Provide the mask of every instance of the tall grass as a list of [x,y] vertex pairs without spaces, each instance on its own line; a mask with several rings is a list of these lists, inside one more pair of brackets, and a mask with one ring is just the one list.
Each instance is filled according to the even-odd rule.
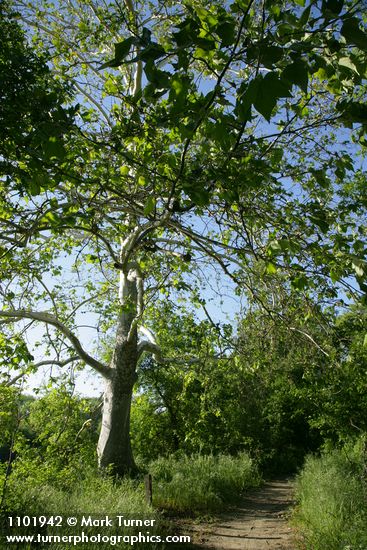
[[366,439],[362,438],[354,445],[350,444],[341,449],[337,449],[324,454],[319,458],[309,456],[297,481],[296,496],[298,504],[295,514],[295,519],[303,533],[304,539],[304,548],[312,550],[367,550],[367,490],[366,467]]
[[[159,513],[155,511],[146,503],[143,484],[133,480],[125,479],[115,483],[109,477],[102,477],[95,472],[90,471],[74,485],[73,490],[65,489],[48,484],[35,484],[32,478],[21,480],[15,476],[9,479],[9,496],[6,516],[63,516],[62,528],[58,529],[54,527],[28,529],[26,534],[40,533],[44,535],[79,535],[82,531],[89,537],[99,533],[104,536],[129,535],[136,535],[140,531],[143,535],[148,531],[150,535],[164,535]],[[145,527],[119,527],[116,516],[144,520],[155,520],[153,526]],[[101,519],[107,516],[112,519],[113,526],[81,526],[81,520],[82,516],[86,517],[90,516],[94,519]],[[77,547],[73,544],[56,542],[44,545],[50,550],[63,550]],[[114,547],[110,542],[102,541],[97,544],[87,543],[79,544],[85,548],[110,549]],[[163,544],[145,542],[135,543],[133,547],[139,550],[144,549],[164,548]],[[75,527],[68,527],[65,519],[71,516],[76,517],[79,524]],[[121,541],[115,547],[122,548],[132,548],[131,544]],[[10,550],[1,536],[0,550]],[[19,529],[8,529],[6,534],[21,534]],[[22,544],[21,549],[27,550],[27,546]]]
[[[223,456],[188,456],[161,458],[155,461],[148,467],[153,477],[153,508],[146,503],[143,481],[126,479],[116,482],[107,477],[102,477],[93,470],[81,471],[79,480],[71,485],[68,479],[62,485],[58,479],[54,484],[49,476],[35,476],[32,470],[26,476],[24,468],[14,469],[8,481],[5,520],[8,515],[17,516],[61,516],[65,519],[71,516],[78,518],[78,527],[68,528],[64,521],[62,530],[55,530],[52,526],[41,529],[30,529],[27,534],[34,533],[68,535],[78,535],[83,531],[88,537],[100,533],[104,535],[137,535],[139,531],[144,534],[165,536],[175,530],[174,525],[168,525],[158,508],[170,509],[175,512],[208,511],[217,510],[227,502],[235,501],[243,490],[259,484],[260,480],[257,469],[248,455],[242,454],[237,457]],[[113,527],[80,527],[81,516],[90,516],[100,519],[107,515],[110,519],[120,515],[126,518],[155,520],[154,526],[119,528],[115,520]],[[144,541],[134,543],[133,547],[138,550],[147,549],[165,548],[165,544]],[[68,543],[51,543],[47,545],[48,550],[63,550],[76,547]],[[82,544],[83,548],[112,549],[111,542],[101,542],[96,545]],[[3,539],[0,535],[0,550],[10,550]],[[131,548],[131,544],[122,542],[115,546],[121,548]],[[11,534],[21,534],[15,528]],[[27,545],[22,545],[22,550],[28,550]]]
[[245,452],[235,457],[225,455],[213,456],[200,456],[202,455],[160,458],[150,464],[150,471],[153,477],[153,499],[154,505],[166,509],[171,509],[182,512],[205,511],[213,511],[222,508],[224,504],[238,500],[240,493],[250,487],[259,486],[260,478],[257,468],[252,460]]

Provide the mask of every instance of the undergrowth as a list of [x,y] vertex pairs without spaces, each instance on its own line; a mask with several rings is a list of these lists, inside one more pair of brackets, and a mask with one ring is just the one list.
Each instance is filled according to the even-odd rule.
[[[148,465],[153,478],[153,508],[146,503],[143,480],[124,479],[117,482],[110,478],[99,475],[94,469],[88,468],[84,471],[80,471],[79,479],[71,483],[66,477],[64,484],[57,480],[52,481],[52,475],[40,474],[37,478],[31,468],[27,476],[25,466],[19,462],[18,472],[16,462],[7,483],[5,507],[3,511],[4,527],[7,527],[7,516],[63,516],[63,525],[61,530],[49,525],[42,528],[7,530],[7,534],[80,535],[82,531],[89,537],[98,534],[113,536],[118,535],[136,535],[140,532],[151,537],[157,535],[164,537],[173,529],[162,516],[160,509],[170,510],[175,513],[218,510],[227,503],[238,499],[238,494],[247,488],[259,485],[260,478],[256,467],[247,454],[242,454],[236,457],[224,456],[186,456],[161,458]],[[123,516],[127,519],[154,520],[154,525],[146,527],[119,527],[115,516]],[[81,526],[81,516],[99,519],[106,517],[113,518],[113,526]],[[165,549],[164,543],[152,542],[148,539],[133,543],[136,549]],[[112,549],[111,541],[102,541],[97,544],[82,543],[83,548]],[[71,543],[55,543],[46,544],[48,550],[63,550],[76,547]],[[64,520],[72,515],[78,519],[77,527],[68,527]],[[119,548],[131,548],[131,544],[122,540],[114,545]],[[8,546],[2,538],[0,550],[8,550]],[[22,550],[29,550],[29,546],[21,544]]]
[[[82,531],[89,537],[100,534],[104,536],[129,535],[136,535],[140,531],[144,534],[148,531],[150,535],[162,534],[162,525],[159,513],[151,508],[145,501],[144,488],[142,482],[126,479],[116,482],[108,477],[102,477],[94,471],[88,471],[74,486],[71,491],[69,486],[63,488],[54,486],[50,483],[36,484],[32,478],[20,480],[17,476],[10,476],[9,482],[5,522],[8,516],[29,516],[33,517],[46,516],[63,516],[62,528],[50,527],[27,529],[27,534],[40,533],[44,535],[80,535]],[[123,516],[127,519],[155,520],[153,526],[145,527],[119,527],[116,516]],[[112,518],[113,527],[103,525],[99,526],[81,525],[81,517],[96,519]],[[79,543],[84,548],[112,549],[115,545],[105,539],[97,543]],[[164,548],[163,544],[147,542],[148,540],[134,543],[134,549],[148,549]],[[44,545],[50,550],[63,550],[77,547],[72,543],[60,543],[56,542]],[[78,522],[77,527],[68,527],[65,519],[71,516],[76,517]],[[121,540],[115,547],[122,548],[132,548],[131,544]],[[6,534],[23,534],[25,529],[8,529]],[[0,550],[8,550],[8,546],[3,542]],[[22,550],[28,550],[27,545],[21,545]]]
[[153,476],[154,496],[154,504],[159,507],[182,512],[208,512],[221,509],[225,504],[238,500],[239,494],[247,488],[258,486],[260,482],[260,478],[257,468],[252,460],[245,452],[235,457],[226,455],[210,456],[201,455],[161,458],[157,459],[150,464],[150,470]]
[[357,443],[345,445],[342,449],[336,449],[325,453],[319,458],[309,456],[297,481],[296,497],[298,502],[295,514],[295,520],[302,532],[304,541],[304,548],[308,550],[367,550],[367,518],[366,437],[360,439]]

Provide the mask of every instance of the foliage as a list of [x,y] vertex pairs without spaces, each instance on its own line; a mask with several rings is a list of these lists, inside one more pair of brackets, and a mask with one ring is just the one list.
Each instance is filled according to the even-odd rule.
[[[150,433],[159,432],[165,439],[165,445],[162,451],[166,454],[179,448],[188,453],[201,451],[205,453],[220,451],[227,452],[239,450],[226,444],[231,437],[230,428],[223,423],[224,418],[219,414],[220,404],[225,402],[226,395],[230,400],[231,371],[232,359],[215,360],[215,355],[222,353],[221,330],[229,336],[231,332],[231,326],[213,327],[209,320],[198,320],[192,312],[188,312],[184,315],[175,309],[174,303],[166,301],[156,302],[148,318],[150,325],[159,336],[162,352],[173,359],[166,364],[147,357],[141,362],[139,370],[139,390],[132,407],[132,417],[133,427],[139,416],[141,426],[145,425],[147,429],[141,441],[142,432],[138,430],[133,434],[133,442],[141,451],[144,457],[148,458],[147,453],[155,453],[154,457],[159,456],[159,446],[155,445],[149,449]],[[188,360],[181,360],[185,354]],[[222,440],[218,448],[218,438]],[[216,398],[212,392],[217,392]]]
[[331,550],[363,550],[367,544],[367,517],[366,494],[367,489],[366,466],[366,436],[361,436],[359,441],[350,443],[343,448],[325,452],[318,458],[309,456],[298,479],[296,496],[298,503],[295,515],[295,519],[303,533],[306,547],[316,550],[323,550],[327,548]]
[[[235,452],[232,442],[240,432],[240,447],[250,436],[243,429],[232,403],[230,412],[213,383],[212,374],[218,372],[217,384],[233,396],[233,387],[242,389],[242,399],[249,393],[245,388],[249,367],[242,378],[224,382],[229,355],[226,344],[233,339],[227,326],[217,327],[210,319],[199,326],[189,320],[181,329],[191,335],[175,342],[168,337],[169,326],[158,333],[158,341],[137,337],[159,312],[151,313],[159,299],[182,306],[185,302],[205,307],[205,295],[219,271],[241,298],[249,295],[269,315],[286,325],[287,317],[268,301],[265,304],[258,284],[281,278],[289,295],[290,289],[320,304],[339,301],[338,288],[343,285],[352,296],[364,294],[366,232],[360,221],[366,219],[365,174],[357,153],[366,145],[365,83],[367,38],[362,1],[317,1],[308,3],[299,0],[232,0],[225,8],[222,2],[92,2],[83,0],[67,3],[37,0],[36,2],[17,1],[19,19],[26,35],[20,32],[17,23],[11,25],[1,58],[16,104],[20,103],[20,131],[4,138],[8,170],[2,180],[0,231],[3,356],[16,355],[5,367],[25,376],[45,363],[65,367],[70,364],[88,365],[109,381],[111,403],[125,404],[124,429],[106,418],[101,431],[112,429],[111,441],[123,434],[124,452],[106,452],[110,433],[101,435],[101,452],[109,466],[118,456],[127,458],[124,464],[118,464],[120,474],[134,466],[129,441],[129,404],[135,380],[138,359],[152,352],[169,373],[168,364],[181,363],[182,375],[177,371],[170,386],[167,378],[154,383],[166,385],[166,416],[173,425],[172,445],[187,435],[187,448],[198,448],[208,435],[206,451],[216,446],[222,431],[228,434],[224,446]],[[272,358],[265,360],[263,388],[274,387],[276,398],[268,398],[268,408],[260,419],[260,432],[269,432],[267,425],[277,421],[270,446],[279,448],[300,432],[308,433],[301,415],[309,413],[300,379],[284,391],[282,385],[299,374],[302,380],[302,365],[298,374],[290,368],[278,377],[273,371],[266,382]],[[101,335],[117,334],[109,366],[101,361]],[[201,329],[195,346],[199,352],[202,373],[192,368],[191,355],[186,355],[194,330]],[[27,346],[27,336],[36,322],[44,327],[38,343]],[[14,126],[12,98],[4,95],[8,122],[4,129]],[[45,97],[46,112],[36,117],[37,96]],[[281,418],[292,413],[293,427],[283,430]],[[83,327],[94,327],[93,337],[85,339]],[[287,354],[278,349],[271,351],[275,360]],[[254,411],[261,401],[259,392],[251,402]],[[239,422],[225,431],[227,411],[232,422]],[[42,346],[43,356],[37,360],[37,344]],[[178,405],[172,400],[180,393],[183,401]],[[51,82],[60,84],[54,94]],[[42,59],[47,51],[48,69]],[[80,103],[69,110],[63,105]],[[29,99],[24,94],[30,83]]]
[[55,79],[47,65],[48,58],[44,52],[38,54],[28,44],[24,33],[9,2],[3,0],[0,5],[0,28],[2,39],[0,49],[1,92],[0,97],[0,140],[1,160],[0,164],[1,188],[1,202],[5,201],[6,193],[5,181],[21,193],[25,188],[33,194],[37,194],[44,182],[53,178],[53,186],[61,178],[60,165],[66,154],[64,143],[71,132],[75,110],[64,105],[68,97],[66,85]]
[[367,319],[365,306],[355,305],[348,313],[339,316],[336,320],[332,336],[332,342],[334,349],[333,361],[325,368],[317,371],[310,381],[313,389],[313,398],[317,405],[318,414],[314,418],[312,423],[319,430],[324,438],[335,442],[346,441],[351,437],[358,435],[361,431],[365,432],[367,428],[366,422],[367,404],[365,388],[367,379],[367,349],[366,345]]
[[191,456],[179,455],[166,458],[160,458],[150,464],[150,470],[152,474],[155,491],[154,502],[156,506],[185,512],[218,510],[226,503],[236,501],[240,493],[249,488],[259,485],[260,477],[256,466],[246,452],[234,457],[223,455],[216,456],[210,455],[195,455]]
[[[328,325],[331,332],[332,314],[328,324],[311,300],[304,302],[298,294],[285,289],[281,307],[277,306],[278,316],[272,319],[261,309],[255,308],[240,321],[236,345],[232,342],[230,326],[225,334],[218,336],[219,327],[214,327],[207,321],[194,322],[192,317],[178,317],[164,305],[153,326],[157,329],[163,349],[174,346],[179,353],[182,338],[186,351],[200,359],[186,365],[180,364],[178,355],[177,363],[162,364],[146,359],[141,363],[139,374],[140,388],[132,407],[133,443],[143,456],[151,458],[152,451],[149,443],[153,434],[160,433],[160,439],[165,445],[155,447],[157,454],[165,454],[180,449],[187,453],[197,452],[210,453],[235,453],[249,449],[263,466],[274,471],[291,471],[301,464],[305,453],[317,449],[321,442],[318,429],[310,427],[310,420],[318,415],[317,389],[313,392],[312,385],[317,371],[329,362],[325,353],[315,346],[321,344],[331,352],[331,342],[326,332]],[[227,337],[228,358],[214,359],[215,349]],[[167,334],[162,326],[166,322],[170,328]],[[314,345],[304,334],[316,338]],[[280,315],[286,318],[286,323],[278,322]],[[147,431],[138,430],[145,424]],[[298,331],[289,331],[289,325]]]
[[96,425],[93,426],[93,407],[89,400],[73,397],[65,386],[50,391],[43,397],[32,401],[26,408],[23,404],[20,411],[21,418],[19,428],[13,449],[16,453],[16,458],[12,465],[12,472],[9,484],[10,490],[21,485],[23,491],[28,483],[30,487],[51,483],[55,488],[59,487],[62,489],[71,488],[79,478],[83,469],[94,463],[95,457]]
[[0,385],[0,427],[1,439],[0,446],[8,444],[13,434],[16,429],[18,409],[17,404],[19,396],[19,391],[17,388]]
[[[327,363],[330,350],[330,339],[327,334],[333,319],[333,314],[322,313],[317,305],[307,293],[303,295],[289,289],[278,279],[278,284],[262,293],[263,307],[255,307],[242,319],[239,330],[239,363],[244,376],[243,386],[247,389],[240,393],[244,402],[246,393],[251,396],[252,408],[249,412],[250,418],[257,417],[257,423],[252,428],[250,419],[246,421],[248,433],[259,450],[263,466],[270,472],[286,472],[294,471],[302,464],[305,454],[318,448],[321,442],[318,431],[310,427],[310,420],[317,411],[312,396],[312,387],[309,381],[315,371]],[[266,306],[271,299],[274,304],[274,316],[267,321]]]
[[169,453],[175,450],[177,446],[175,442],[176,438],[169,413],[158,401],[148,393],[143,393],[134,397],[131,410],[131,428],[132,446],[138,462],[145,464],[151,460],[161,456],[165,456]]
[[[200,217],[209,208],[213,231],[225,230],[227,245],[238,239],[232,251],[263,258],[269,271],[282,267],[290,268],[295,288],[309,284],[317,288],[320,280],[318,268],[309,276],[310,262],[324,266],[325,275],[336,281],[347,275],[363,272],[363,258],[348,239],[348,229],[355,226],[355,218],[363,207],[349,201],[344,185],[351,186],[354,163],[349,151],[345,151],[336,129],[354,122],[363,135],[365,120],[362,79],[366,63],[363,45],[366,39],[357,5],[320,3],[301,9],[298,2],[280,2],[264,7],[262,18],[256,16],[261,7],[252,1],[244,4],[235,2],[225,11],[220,3],[202,6],[191,3],[168,5],[165,17],[153,3],[149,9],[137,3],[134,11],[137,22],[148,16],[148,27],[129,20],[128,11],[115,12],[113,6],[94,12],[89,5],[78,4],[71,8],[58,6],[59,18],[50,17],[50,6],[40,6],[39,12],[23,7],[22,15],[37,27],[37,17],[43,17],[43,32],[36,32],[37,39],[54,50],[53,64],[66,81],[73,83],[88,108],[83,114],[83,133],[76,138],[70,152],[77,160],[77,165],[64,167],[64,177],[79,183],[78,202],[89,205],[87,221],[83,209],[73,212],[59,200],[66,190],[53,197],[51,220],[49,215],[45,224],[68,233],[70,228],[60,221],[65,215],[96,237],[98,225],[109,226],[94,193],[93,206],[87,194],[96,178],[114,192],[116,202],[135,196],[134,215],[141,219],[160,219],[159,226],[167,228],[162,221],[163,203],[174,213],[174,225],[190,211]],[[139,67],[144,70],[147,85],[138,90],[126,89],[125,81],[137,76]],[[121,36],[114,49],[115,58],[101,65],[101,57],[109,53],[111,37]],[[163,261],[155,242],[157,235],[149,233],[149,242],[140,242]],[[279,127],[276,131],[263,124],[257,136],[259,113]],[[151,269],[151,260],[140,250],[138,258],[144,268]],[[187,242],[181,257],[191,255],[195,240]],[[291,193],[284,179],[289,177],[297,191]],[[107,97],[114,103],[109,113],[104,106]],[[337,132],[333,138],[323,130],[329,126]],[[75,78],[80,66],[83,77],[81,85]],[[123,237],[132,229],[122,226],[118,228]],[[313,128],[317,128],[319,148],[315,146]],[[100,255],[86,250],[91,262]],[[225,212],[219,228],[213,221]],[[102,218],[91,222],[96,208]],[[111,196],[104,208],[115,208]],[[331,205],[338,200],[342,216]],[[69,18],[79,22],[77,26],[66,25]],[[115,169],[105,164],[113,157]],[[325,110],[325,116],[320,117],[320,104]],[[114,232],[108,239],[113,248]],[[102,34],[102,22],[109,32]],[[119,217],[126,218],[126,206]],[[332,97],[337,110],[331,111]],[[184,269],[184,263],[178,261],[179,270]],[[286,202],[290,205],[285,210],[280,206]],[[338,252],[338,264],[332,257]],[[360,116],[350,113],[360,109]],[[253,214],[249,207],[256,204]]]
[[[165,304],[154,325],[161,337],[162,346],[174,346],[179,351],[181,335],[196,335],[196,339],[184,343],[185,349],[202,360],[186,365],[176,364],[163,365],[147,359],[141,364],[139,396],[133,406],[133,419],[139,417],[139,426],[149,426],[145,434],[137,428],[133,440],[141,455],[151,458],[150,434],[160,433],[167,446],[157,447],[157,454],[173,452],[178,449],[188,452],[235,453],[242,450],[249,450],[269,472],[293,471],[302,464],[305,454],[317,450],[324,441],[339,442],[354,436],[364,429],[367,410],[365,399],[366,376],[365,313],[363,306],[356,306],[343,314],[320,308],[309,296],[292,291],[283,283],[261,294],[263,307],[253,306],[239,323],[236,347],[231,348],[227,359],[213,360],[205,355],[205,346],[215,346],[217,332],[208,323],[198,321],[195,330],[193,317],[186,319],[169,312]],[[266,308],[268,300],[273,302],[274,316],[269,318]],[[168,321],[170,329],[167,335],[162,325]]]

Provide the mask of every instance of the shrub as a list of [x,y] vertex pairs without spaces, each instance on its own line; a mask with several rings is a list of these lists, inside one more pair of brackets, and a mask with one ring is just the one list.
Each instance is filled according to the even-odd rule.
[[362,438],[356,443],[347,445],[343,448],[326,452],[319,458],[309,456],[297,481],[296,497],[298,502],[298,506],[295,513],[295,518],[303,533],[307,549],[322,550],[365,550],[367,546],[367,507],[366,452],[366,439]]

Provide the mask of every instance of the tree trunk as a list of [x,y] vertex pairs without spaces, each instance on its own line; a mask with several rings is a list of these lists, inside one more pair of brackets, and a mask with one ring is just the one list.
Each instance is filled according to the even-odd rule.
[[127,275],[121,272],[120,300],[122,305],[116,337],[115,347],[111,362],[112,374],[106,381],[101,431],[97,449],[100,468],[106,469],[113,475],[122,476],[136,472],[136,468],[131,447],[130,432],[130,413],[133,389],[137,377],[136,373],[137,361],[137,329],[132,324],[137,314],[137,273],[131,269]]

